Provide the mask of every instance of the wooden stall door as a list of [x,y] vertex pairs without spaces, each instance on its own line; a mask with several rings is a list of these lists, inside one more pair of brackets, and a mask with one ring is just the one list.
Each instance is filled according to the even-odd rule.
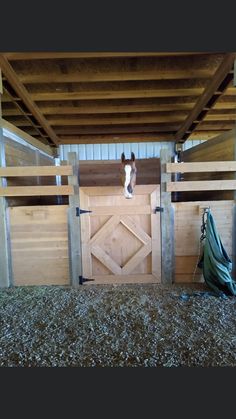
[[92,211],[81,215],[81,232],[83,276],[87,278],[93,278],[95,283],[156,283],[161,281],[161,257],[160,234],[160,212],[155,213],[155,208],[160,205],[160,185],[137,185],[133,199],[126,199],[123,195],[123,187],[88,187],[80,188],[80,209]]

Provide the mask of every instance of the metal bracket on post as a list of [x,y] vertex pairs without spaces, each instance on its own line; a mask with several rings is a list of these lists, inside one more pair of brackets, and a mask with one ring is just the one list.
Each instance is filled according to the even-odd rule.
[[177,162],[181,162],[181,154],[183,150],[183,143],[178,143],[180,142],[176,143],[175,144],[175,151],[177,158]]

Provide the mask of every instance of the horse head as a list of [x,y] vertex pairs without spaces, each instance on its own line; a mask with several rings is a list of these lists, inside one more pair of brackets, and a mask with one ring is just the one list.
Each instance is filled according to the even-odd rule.
[[132,151],[130,159],[126,159],[124,153],[121,154],[122,172],[122,183],[124,187],[124,196],[129,199],[133,197],[134,188],[136,184],[136,177],[137,169],[135,163],[135,155]]

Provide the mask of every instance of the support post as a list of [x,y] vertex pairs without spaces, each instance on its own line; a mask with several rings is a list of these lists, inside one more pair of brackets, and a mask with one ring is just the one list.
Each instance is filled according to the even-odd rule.
[[70,278],[70,282],[73,287],[77,287],[79,284],[79,279],[82,275],[82,263],[81,240],[80,217],[76,216],[76,207],[80,207],[79,192],[79,160],[75,152],[69,152],[68,155],[68,164],[73,166],[73,175],[68,176],[68,184],[74,186],[74,195],[69,196],[68,221],[68,234],[69,256]]
[[[7,204],[7,199],[3,197],[0,197],[0,287],[3,288],[11,286],[13,283],[11,251],[10,239],[9,218]],[[0,125],[0,167],[5,166],[5,145],[3,139],[3,130]],[[0,69],[0,119],[2,114],[1,107],[2,81]],[[0,187],[5,186],[6,180],[0,177]]]
[[234,77],[233,84],[235,88],[236,86],[236,59],[234,62]]
[[[235,227],[232,232],[232,268],[233,276],[235,279],[236,271],[236,231]],[[234,199],[233,218],[233,225],[235,225],[236,221],[236,191],[234,191]],[[236,90],[236,59],[234,62],[234,75],[233,84]],[[236,162],[236,131],[235,129],[234,139],[234,159]],[[236,173],[234,173],[234,179],[236,179]],[[236,128],[236,122],[235,124],[235,128]]]
[[162,268],[162,283],[166,284],[170,284],[174,282],[175,277],[175,273],[174,248],[174,209],[171,203],[171,192],[166,192],[166,186],[167,182],[171,181],[171,174],[166,173],[166,163],[171,162],[171,154],[172,148],[162,148],[160,154],[161,180],[161,206],[163,210],[161,213],[161,246]]

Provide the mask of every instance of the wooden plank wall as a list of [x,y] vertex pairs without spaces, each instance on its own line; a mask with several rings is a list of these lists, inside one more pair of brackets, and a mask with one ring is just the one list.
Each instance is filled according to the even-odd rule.
[[[80,162],[79,177],[80,187],[95,186],[121,186],[121,165],[120,161],[116,160],[104,160],[106,161],[98,160],[90,160],[86,161],[82,160]],[[136,185],[160,184],[160,158],[152,158],[148,159],[136,159],[137,174],[137,178]],[[68,197],[61,197],[61,202],[68,205]],[[68,183],[67,177],[62,177],[61,180],[62,185]],[[61,165],[69,163],[65,160],[61,161]]]
[[212,213],[216,223],[217,230],[221,237],[222,242],[231,259],[233,252],[233,226],[234,200],[227,201],[223,200],[221,201],[207,201],[172,203],[175,214],[175,282],[202,282],[203,278],[201,270],[197,269],[194,281],[193,280],[194,271],[198,260],[199,252],[199,244],[201,233],[202,216],[203,210],[199,207],[206,207],[210,206]]
[[[120,161],[116,160],[110,160],[101,161],[96,160],[92,161],[80,161],[80,187],[89,186],[121,186],[121,165]],[[160,184],[160,158],[151,158],[149,159],[136,159],[137,175],[137,185],[154,184]],[[67,178],[62,178],[62,184],[67,183]],[[61,164],[67,164],[67,161],[62,161]]]
[[9,208],[11,243],[14,285],[69,285],[68,238],[67,211],[68,206],[59,205],[43,206],[37,206],[15,207]]
[[[5,136],[4,137],[6,166],[17,166],[54,165],[54,160],[49,156],[42,154],[39,150],[33,149],[17,142]],[[56,181],[55,177],[27,177],[23,178],[7,178],[7,185],[10,186],[51,185],[55,185]],[[20,197],[18,198],[8,198],[8,206],[30,205],[56,203],[56,197]]]
[[[236,129],[229,131],[188,150],[184,151],[181,155],[182,161],[187,162],[225,161],[231,161],[235,160]],[[203,199],[204,200],[228,200],[234,199],[234,191],[208,191],[206,192],[184,192],[178,193],[177,201],[190,201]],[[186,181],[191,180],[206,180],[235,179],[235,173],[226,173],[223,172],[219,173],[189,173],[181,174],[181,179]]]

